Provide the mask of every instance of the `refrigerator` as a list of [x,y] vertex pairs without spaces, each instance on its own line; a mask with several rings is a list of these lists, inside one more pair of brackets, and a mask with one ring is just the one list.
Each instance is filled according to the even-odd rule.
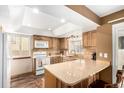
[[2,52],[3,48],[3,39],[2,35],[3,37],[2,32],[0,32],[0,88],[4,87],[3,86],[3,66],[2,68],[3,64],[3,59],[2,54],[3,56],[3,50]]
[[0,88],[9,88],[10,86],[10,74],[11,70],[10,69],[10,65],[8,53],[10,52],[8,52],[8,48],[7,45],[8,47],[7,42],[7,33],[1,32],[0,33]]

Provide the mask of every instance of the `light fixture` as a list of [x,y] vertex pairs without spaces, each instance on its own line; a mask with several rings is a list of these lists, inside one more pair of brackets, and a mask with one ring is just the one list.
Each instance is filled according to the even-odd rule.
[[28,24],[26,25],[30,27],[32,25]]
[[67,38],[69,39],[70,38],[74,39],[75,38],[79,38],[79,36],[77,35],[72,35]]
[[49,31],[53,30],[51,29],[53,28],[48,28]]
[[39,10],[37,8],[33,8],[33,12],[37,14],[39,13]]
[[63,17],[60,21],[61,23],[65,23],[66,21]]

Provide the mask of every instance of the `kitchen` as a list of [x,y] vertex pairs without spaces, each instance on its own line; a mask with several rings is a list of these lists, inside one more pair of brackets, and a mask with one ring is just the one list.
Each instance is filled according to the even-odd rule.
[[[7,43],[6,47],[7,55],[9,61],[7,69],[4,73],[7,73],[7,80],[5,77],[4,83],[8,83],[3,87],[22,88],[20,87],[29,88],[27,87],[36,88],[63,88],[61,87],[67,88],[72,87],[76,88],[97,87],[104,87],[105,84],[111,84],[116,82],[113,79],[112,59],[113,57],[112,51],[113,53],[112,46],[112,24],[119,23],[123,23],[123,12],[124,6],[112,6],[117,8],[117,12],[112,9],[114,11],[101,17],[95,14],[95,9],[98,9],[97,6],[78,6],[73,5],[61,6],[57,5],[53,6],[48,5],[44,6],[40,5],[39,6],[33,5],[28,5],[26,6],[0,6],[1,9],[5,9],[6,10],[2,13],[6,15],[6,16],[1,15],[1,18],[6,19],[7,15],[8,11],[10,12],[10,19],[9,19],[12,24],[7,24],[6,20],[5,21],[1,20],[4,23],[1,27],[1,33],[6,35],[2,37]],[[93,86],[95,81],[96,84],[98,81],[98,85]],[[17,14],[12,11],[18,11]],[[98,21],[102,19],[102,23]],[[118,16],[116,15],[121,14]]]

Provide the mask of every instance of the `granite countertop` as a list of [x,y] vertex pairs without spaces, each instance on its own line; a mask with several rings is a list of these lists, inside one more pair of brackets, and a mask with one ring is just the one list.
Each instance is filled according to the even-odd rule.
[[57,56],[64,57],[73,57],[73,55],[61,55],[57,54],[59,55],[51,55],[46,57],[59,57]]
[[60,57],[58,56],[62,57],[62,55],[51,55],[46,57]]
[[90,60],[89,62],[82,60],[75,60],[73,61],[69,61],[62,63],[54,64],[45,66],[46,71],[47,70],[52,74],[58,79],[65,83],[66,84],[70,86],[72,86],[78,83],[87,78],[91,75],[92,75],[101,71],[109,66],[110,66],[110,62],[97,60],[98,61],[94,61]]

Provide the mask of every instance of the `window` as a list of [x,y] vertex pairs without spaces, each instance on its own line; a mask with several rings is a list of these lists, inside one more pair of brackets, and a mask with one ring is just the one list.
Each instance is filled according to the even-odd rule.
[[120,36],[119,39],[118,45],[119,49],[124,49],[124,36]]
[[69,46],[69,53],[74,54],[80,54],[82,51],[82,44],[81,40],[77,40],[75,41],[70,41]]
[[9,51],[9,55],[12,57],[26,57],[30,56],[30,49],[31,51],[30,44],[30,37],[29,36],[21,35],[9,35],[8,38]]

